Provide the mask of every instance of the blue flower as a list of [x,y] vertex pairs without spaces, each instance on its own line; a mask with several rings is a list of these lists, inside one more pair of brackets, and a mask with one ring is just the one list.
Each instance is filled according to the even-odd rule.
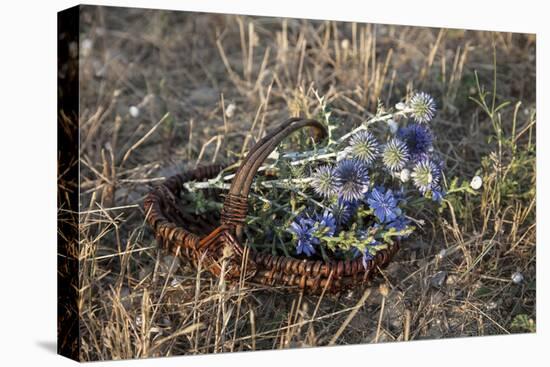
[[418,188],[420,192],[424,195],[440,187],[441,173],[441,163],[435,160],[428,157],[422,157],[415,165],[411,174],[412,179],[414,185]]
[[347,201],[357,200],[360,199],[367,190],[370,182],[367,167],[364,163],[356,159],[344,159],[339,162],[335,169],[335,174],[339,197]]
[[406,204],[407,202],[405,191],[404,187],[402,186],[397,190],[393,190],[393,194],[396,200],[397,200],[397,204]]
[[[397,231],[400,231],[405,230],[410,223],[410,219],[409,221],[405,216],[401,215],[387,225],[388,228],[393,228]],[[410,235],[408,234],[407,234],[403,236],[397,236],[397,239],[401,239],[403,237],[407,237]]]
[[[349,251],[353,258],[357,258],[361,255],[363,265],[366,269],[368,265],[368,261],[372,260],[376,252],[372,247],[376,246],[381,244],[381,242],[374,239],[370,239],[372,240],[367,244],[362,243],[360,247],[365,247],[364,250],[360,250],[357,246],[352,246]],[[358,230],[357,233],[357,239],[362,242],[366,241],[369,235],[369,230]]]
[[399,216],[389,223],[388,222],[387,227],[392,228],[393,228],[397,231],[401,231],[405,229],[410,224],[410,220],[409,220],[404,216]]
[[333,168],[327,165],[323,165],[316,169],[312,175],[312,179],[311,184],[315,192],[324,197],[329,197],[335,195],[338,191],[338,186],[337,186]]
[[322,215],[316,214],[315,218],[316,220],[316,226],[315,224],[317,235],[332,237],[335,234],[337,225],[336,220],[333,214],[327,210],[325,210]]
[[370,208],[374,210],[374,215],[378,218],[381,223],[390,222],[396,219],[401,213],[401,209],[397,205],[397,201],[392,192],[392,190],[386,190],[383,188],[374,188],[367,196],[367,202]]
[[[366,248],[362,251],[354,247],[353,249],[354,249],[355,256],[362,256],[362,263],[365,269],[368,267],[368,261],[372,260],[374,257],[375,251],[370,251],[369,247],[375,246],[380,244],[380,242],[374,239],[373,239],[364,247]],[[361,231],[358,231],[358,238],[361,240],[366,240],[368,236],[368,229],[367,231],[363,230],[359,230]]]
[[289,231],[293,234],[294,239],[297,241],[296,246],[296,253],[299,254],[303,253],[308,257],[316,253],[315,246],[321,245],[321,237],[330,237],[334,235],[336,231],[336,220],[332,214],[327,209],[321,214],[315,214],[314,219],[311,218],[305,215],[301,215],[294,220],[290,225]]
[[409,107],[411,111],[411,114],[415,121],[419,123],[426,123],[430,121],[434,117],[436,109],[435,103],[433,99],[429,94],[422,92],[414,94],[409,103]]
[[299,254],[303,253],[308,257],[316,253],[314,246],[319,244],[320,242],[318,238],[314,236],[315,228],[315,222],[311,219],[307,218],[303,216],[298,217],[291,223],[289,231],[293,233],[294,237],[297,241],[296,248],[296,252],[299,256]]
[[331,211],[335,218],[338,225],[344,225],[348,223],[356,212],[359,206],[359,201],[357,200],[347,201],[341,198],[338,198],[337,202],[331,206]]
[[410,157],[410,154],[407,146],[401,139],[397,138],[391,138],[387,143],[384,148],[383,155],[383,161],[386,167],[392,171],[398,171],[404,168]]
[[[363,253],[362,262],[363,265],[366,270],[368,266],[368,261],[372,260],[374,257],[374,255],[369,252],[369,250],[368,246],[367,246]],[[377,244],[379,243],[375,241],[375,242],[371,244]]]
[[411,155],[413,160],[417,160],[423,155],[428,153],[432,148],[433,136],[429,128],[425,125],[416,123],[413,123],[399,129],[397,135],[401,139],[406,143],[408,150]]
[[446,193],[445,192],[439,185],[435,185],[437,186],[432,187],[432,200],[437,202],[440,203],[445,196]]
[[367,164],[371,164],[378,156],[380,152],[379,149],[379,145],[376,139],[372,133],[366,130],[362,130],[352,136],[349,143],[349,150],[352,156],[366,163]]

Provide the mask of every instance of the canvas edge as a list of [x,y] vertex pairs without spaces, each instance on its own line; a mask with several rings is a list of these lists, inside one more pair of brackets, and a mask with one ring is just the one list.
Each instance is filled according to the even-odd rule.
[[79,93],[79,44],[80,4],[57,13],[57,129],[57,262],[57,353],[73,360],[80,361],[80,319],[78,303],[79,275]]

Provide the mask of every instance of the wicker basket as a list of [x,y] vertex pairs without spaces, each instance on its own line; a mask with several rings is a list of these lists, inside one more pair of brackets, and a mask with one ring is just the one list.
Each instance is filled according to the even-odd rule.
[[[176,175],[168,179],[149,193],[144,203],[147,220],[154,230],[159,245],[177,255],[190,259],[195,266],[208,270],[218,278],[222,273],[225,280],[262,284],[279,287],[283,286],[314,292],[326,291],[334,293],[353,286],[364,285],[380,267],[387,265],[399,247],[398,242],[386,249],[378,251],[373,259],[368,262],[366,269],[362,263],[362,259],[329,261],[301,259],[258,252],[241,244],[242,233],[248,209],[247,199],[253,179],[262,163],[283,139],[298,129],[309,127],[312,131],[313,137],[317,140],[326,137],[326,131],[322,124],[314,120],[291,118],[269,133],[252,148],[237,170],[228,193],[226,193],[221,213],[205,216],[190,216],[180,209],[190,204],[180,199],[184,182],[195,180],[199,181],[215,177],[223,168],[218,165],[205,166]],[[222,201],[223,193],[218,190],[208,190],[207,195],[212,199]]]

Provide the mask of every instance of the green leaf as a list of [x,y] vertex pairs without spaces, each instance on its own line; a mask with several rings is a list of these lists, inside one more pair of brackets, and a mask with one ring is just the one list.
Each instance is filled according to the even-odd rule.
[[531,318],[526,314],[520,314],[516,315],[511,323],[511,329],[517,332],[536,332],[536,325],[533,319]]

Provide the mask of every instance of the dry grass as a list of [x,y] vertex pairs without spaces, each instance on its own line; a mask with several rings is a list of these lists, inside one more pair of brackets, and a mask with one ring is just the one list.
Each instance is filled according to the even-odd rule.
[[[528,35],[315,21],[110,8],[85,7],[82,15],[81,104],[81,266],[80,270],[81,356],[84,360],[115,359],[342,344],[381,342],[498,334],[534,330],[528,320],[535,320],[535,37]],[[326,97],[335,117],[348,126],[374,111],[378,100],[393,104],[415,89],[431,92],[441,108],[433,126],[440,138],[439,146],[447,162],[447,179],[454,177],[468,180],[479,171],[486,177],[481,195],[453,194],[439,218],[421,213],[425,223],[371,288],[337,296],[311,296],[248,285],[236,288],[157,250],[151,230],[145,225],[141,202],[150,187],[180,169],[209,161],[233,162],[267,130],[290,115],[314,115],[318,108],[314,89]],[[486,89],[493,90],[493,45],[496,52],[496,104],[512,102],[490,117],[468,97],[476,97],[475,70]],[[520,270],[525,280],[520,285],[511,282],[511,275]],[[139,117],[131,117],[128,106],[138,106]]]

